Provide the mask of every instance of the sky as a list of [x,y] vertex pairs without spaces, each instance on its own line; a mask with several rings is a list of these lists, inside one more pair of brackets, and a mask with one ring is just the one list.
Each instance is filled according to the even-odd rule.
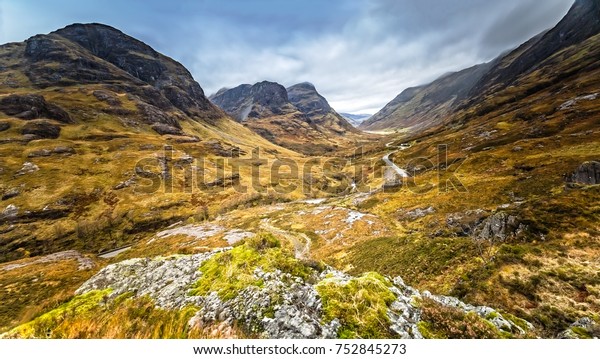
[[544,30],[553,27],[568,12],[573,0],[331,0],[174,0],[170,1],[146,0],[53,0],[0,0],[0,43],[22,41],[36,34],[48,33],[72,23],[98,22],[113,26],[153,47],[158,51],[175,59],[187,67],[208,95],[222,88],[268,80],[287,86],[306,81],[311,82],[338,112],[373,114],[406,88],[427,83],[450,71],[456,71],[491,60],[503,52],[515,47]]

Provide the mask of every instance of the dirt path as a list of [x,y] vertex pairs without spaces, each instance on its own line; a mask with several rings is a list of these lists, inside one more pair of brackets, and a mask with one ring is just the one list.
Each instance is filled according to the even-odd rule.
[[263,219],[260,224],[261,229],[272,233],[289,241],[293,245],[295,253],[295,257],[298,259],[306,259],[309,257],[310,249],[310,245],[311,239],[306,235],[302,233],[287,231],[272,225],[270,219]]

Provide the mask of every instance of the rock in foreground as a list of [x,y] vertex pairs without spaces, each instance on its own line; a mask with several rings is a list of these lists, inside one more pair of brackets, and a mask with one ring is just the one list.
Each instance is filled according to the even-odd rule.
[[[163,328],[164,323],[152,322],[159,314],[179,323],[177,337],[220,337],[213,332],[206,334],[210,328],[235,328],[241,337],[282,338],[482,338],[523,337],[530,334],[534,327],[523,320],[500,313],[492,308],[472,306],[454,298],[422,293],[404,283],[401,278],[389,279],[375,273],[353,277],[315,263],[298,260],[271,235],[258,235],[234,247],[200,254],[128,260],[107,266],[80,287],[71,301],[4,335],[8,337],[83,337],[130,336],[122,327],[141,320],[145,326],[161,326],[146,336],[170,337],[174,328]],[[132,332],[131,336],[144,336],[138,332]],[[126,318],[114,318],[123,312]],[[96,325],[84,324],[95,320]]]

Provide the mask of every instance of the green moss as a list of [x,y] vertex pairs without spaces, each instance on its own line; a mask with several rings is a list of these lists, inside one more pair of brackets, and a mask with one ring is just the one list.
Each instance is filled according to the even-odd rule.
[[150,297],[134,298],[132,293],[127,293],[119,296],[113,300],[106,300],[107,296],[111,290],[89,292],[83,295],[74,297],[71,301],[11,331],[8,335],[23,338],[167,338],[186,338],[200,335],[196,328],[190,328],[188,322],[194,316],[199,308],[188,306],[178,310],[167,310],[158,308]]
[[491,312],[487,315],[486,316],[486,320],[492,320],[498,317],[499,315],[499,313],[494,311],[495,312]]
[[572,327],[571,330],[579,339],[591,339],[593,338],[590,332],[589,333],[586,329],[579,327]]
[[504,313],[503,311],[502,315],[504,318],[510,321],[525,331],[530,331],[530,327],[527,322],[525,320],[513,315],[509,313]]
[[75,297],[68,302],[53,310],[40,316],[32,321],[15,328],[12,332],[24,338],[30,338],[34,337],[39,338],[47,337],[52,335],[53,328],[57,326],[66,316],[79,316],[90,312],[98,308],[103,300],[110,294],[111,290],[104,290],[102,291],[92,291],[82,295]]
[[281,246],[279,241],[270,234],[259,234],[234,248],[230,251],[218,254],[201,265],[200,270],[203,274],[191,291],[191,295],[207,295],[212,292],[216,292],[223,301],[235,298],[242,289],[251,286],[262,287],[262,280],[255,277],[254,271],[258,268],[266,272],[271,272],[278,270],[306,280],[313,274],[314,270],[295,258],[291,252]]
[[397,298],[389,289],[391,282],[377,273],[367,273],[360,277],[352,279],[347,282],[340,282],[331,278],[326,278],[317,284],[316,288],[323,301],[324,320],[329,321],[337,318],[342,326],[338,334],[339,338],[388,338],[393,335],[389,329],[390,322],[387,314],[388,306]]

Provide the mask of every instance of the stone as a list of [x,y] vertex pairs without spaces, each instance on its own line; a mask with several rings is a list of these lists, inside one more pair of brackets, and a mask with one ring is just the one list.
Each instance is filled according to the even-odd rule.
[[568,179],[569,182],[578,184],[589,185],[595,185],[600,184],[600,161],[588,161],[580,165],[577,169]]
[[13,204],[9,204],[3,211],[1,215],[0,214],[0,219],[12,219],[16,218],[19,212],[19,208]]
[[31,173],[39,171],[39,167],[36,165],[30,162],[25,162],[22,167],[15,175],[16,177]]
[[73,121],[68,113],[58,106],[48,103],[43,96],[39,95],[28,94],[26,95],[11,95],[1,98],[0,99],[0,111],[4,112],[6,115],[26,120],[31,120],[43,118],[55,120],[64,123],[73,123]]
[[167,124],[160,123],[156,123],[151,126],[154,131],[155,131],[161,135],[183,135],[183,131],[181,129],[171,126]]
[[435,209],[431,206],[424,208],[417,208],[411,211],[406,212],[402,217],[408,219],[413,220],[424,217],[435,212]]
[[570,325],[569,328],[558,334],[557,339],[579,339],[580,337],[574,329],[582,329],[588,333],[592,336],[594,331],[599,332],[595,321],[588,317],[584,317],[579,319]]
[[60,126],[54,124],[48,121],[40,120],[37,120],[26,123],[23,127],[21,131],[22,135],[34,135],[39,138],[48,139],[55,139],[59,137],[61,130]]
[[13,188],[8,190],[1,196],[1,200],[4,201],[15,197],[19,195],[20,193],[19,189],[17,188]]
[[110,92],[102,90],[97,90],[93,92],[94,97],[95,97],[100,101],[106,102],[108,105],[116,107],[121,106],[121,102],[118,98],[117,96]]
[[474,231],[474,238],[478,240],[483,240],[493,242],[502,242],[519,237],[527,228],[525,225],[519,222],[518,218],[505,212],[496,212],[484,220]]
[[0,122],[0,132],[6,131],[7,130],[11,127],[10,123],[6,122]]

